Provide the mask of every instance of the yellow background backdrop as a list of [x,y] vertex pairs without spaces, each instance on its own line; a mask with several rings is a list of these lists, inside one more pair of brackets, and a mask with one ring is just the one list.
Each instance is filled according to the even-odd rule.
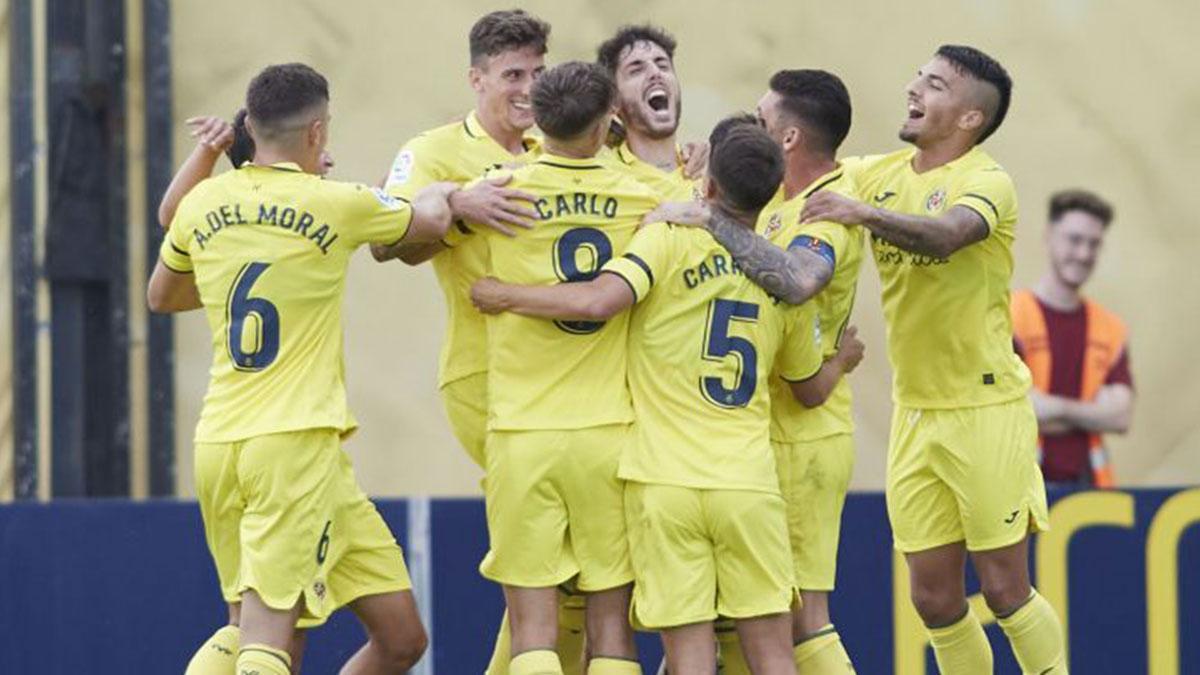
[[[1200,167],[1200,81],[1193,72],[1200,55],[1193,33],[1200,20],[1200,4],[1180,0],[1133,5],[1070,0],[1030,3],[955,1],[820,3],[610,0],[602,3],[532,1],[521,5],[554,24],[548,62],[593,58],[595,46],[622,23],[649,21],[663,25],[680,40],[675,62],[683,88],[682,139],[702,139],[714,122],[732,111],[752,109],[772,71],[787,67],[826,68],[846,80],[856,113],[844,154],[883,152],[900,147],[895,133],[905,113],[904,86],[940,43],[975,44],[1003,62],[1015,80],[1013,109],[987,149],[1014,175],[1021,203],[1015,285],[1032,284],[1046,265],[1041,243],[1047,195],[1058,189],[1078,185],[1095,190],[1116,204],[1117,215],[1089,294],[1123,316],[1132,330],[1132,363],[1139,398],[1132,433],[1111,442],[1118,479],[1123,486],[1200,483],[1200,369],[1193,355],[1200,340],[1200,276],[1190,270],[1198,237],[1191,201]],[[233,114],[252,75],[269,62],[307,61],[332,82],[334,178],[373,182],[383,175],[398,147],[410,136],[467,112],[474,101],[466,83],[468,27],[484,11],[513,6],[476,0],[431,4],[407,2],[210,2],[172,4],[172,56],[177,163],[192,149],[182,119],[197,114]],[[377,265],[364,250],[353,262],[346,297],[346,347],[350,399],[362,427],[348,445],[364,488],[376,495],[477,494],[479,473],[450,436],[435,389],[436,358],[445,318],[432,272],[395,263]],[[869,346],[867,360],[853,378],[859,436],[854,488],[881,489],[890,409],[890,389],[875,268],[865,264],[854,319]],[[205,387],[210,352],[202,315],[181,316],[176,324],[178,473],[180,495],[192,495],[190,438]],[[5,488],[7,461],[6,390],[0,393],[0,498]],[[8,274],[0,278],[0,330],[9,310]],[[6,256],[8,210],[0,210],[0,255]],[[8,379],[10,352],[0,352],[0,378]],[[131,171],[138,171],[140,142],[131,142]],[[130,63],[130,74],[140,77],[141,63]],[[154,413],[135,403],[135,415]],[[0,197],[8,204],[6,179]]]

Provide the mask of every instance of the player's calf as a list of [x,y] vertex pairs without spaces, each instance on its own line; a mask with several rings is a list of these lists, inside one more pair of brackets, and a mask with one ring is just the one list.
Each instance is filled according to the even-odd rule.
[[737,620],[736,625],[743,652],[752,672],[758,675],[794,675],[796,671],[793,658],[792,641],[792,621],[790,613],[776,614]]

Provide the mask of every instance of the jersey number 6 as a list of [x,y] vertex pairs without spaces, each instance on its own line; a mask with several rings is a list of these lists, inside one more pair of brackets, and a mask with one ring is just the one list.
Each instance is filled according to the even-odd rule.
[[722,377],[702,376],[700,380],[700,390],[706,400],[721,408],[739,408],[747,406],[754,395],[757,383],[757,357],[754,344],[745,338],[730,335],[729,330],[733,321],[757,323],[760,308],[756,304],[715,298],[710,305],[702,355],[705,360],[724,364],[727,357],[732,356],[736,362],[736,385],[734,389],[725,388]]
[[[277,308],[266,299],[249,295],[254,284],[267,269],[271,263],[253,262],[242,267],[231,286],[226,312],[227,334],[227,351],[236,370],[252,372],[263,370],[276,359],[279,348],[280,321]],[[248,325],[246,320],[253,315],[257,319]]]

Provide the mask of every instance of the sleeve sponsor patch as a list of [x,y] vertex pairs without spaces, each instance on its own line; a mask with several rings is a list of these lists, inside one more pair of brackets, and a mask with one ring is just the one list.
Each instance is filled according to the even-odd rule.
[[371,187],[370,191],[375,197],[384,207],[395,210],[400,208],[403,205],[401,201],[391,196],[378,187]]
[[820,239],[807,235],[797,235],[788,246],[789,249],[798,248],[805,248],[818,254],[830,263],[830,265],[836,267],[836,256],[833,247],[828,243]]
[[411,150],[401,150],[395,159],[389,173],[388,185],[403,185],[409,180],[414,162],[414,156]]

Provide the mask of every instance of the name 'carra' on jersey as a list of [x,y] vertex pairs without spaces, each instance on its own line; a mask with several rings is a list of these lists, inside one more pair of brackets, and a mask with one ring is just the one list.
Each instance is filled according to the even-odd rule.
[[541,219],[546,220],[573,215],[588,215],[612,219],[616,217],[619,206],[617,198],[609,196],[602,196],[592,193],[575,192],[538,199],[535,203],[535,208]]

